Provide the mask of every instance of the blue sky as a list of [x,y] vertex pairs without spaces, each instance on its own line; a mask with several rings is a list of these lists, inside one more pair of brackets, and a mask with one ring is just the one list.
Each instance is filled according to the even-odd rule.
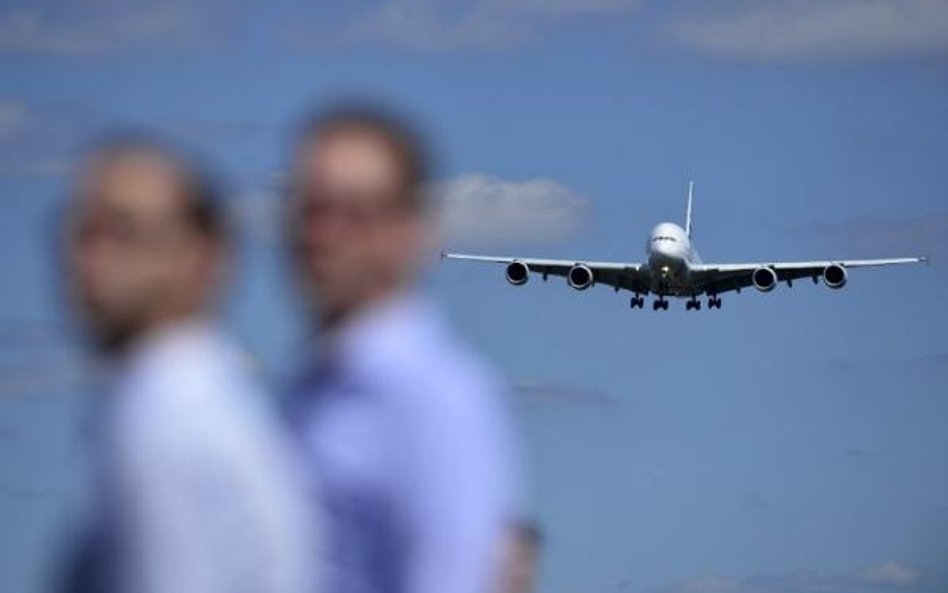
[[112,124],[148,125],[207,153],[232,182],[232,209],[243,230],[242,261],[225,307],[228,325],[276,378],[292,368],[300,318],[287,291],[275,224],[276,190],[293,118],[315,101],[342,94],[367,94],[397,104],[423,122],[438,150],[449,246],[550,257],[638,260],[650,226],[661,220],[682,221],[688,179],[696,180],[696,241],[706,261],[933,255],[929,268],[857,271],[839,293],[806,283],[767,294],[726,295],[721,311],[631,311],[626,296],[601,287],[579,294],[557,280],[510,287],[498,267],[434,263],[429,284],[454,324],[515,383],[530,485],[529,507],[548,531],[541,591],[764,593],[939,591],[948,590],[948,392],[948,312],[948,160],[948,6],[941,0],[731,1],[581,0],[394,0],[336,3],[119,2],[115,1],[0,2],[0,307],[0,592],[36,591],[81,464],[75,451],[83,427],[82,368],[59,297],[50,232],[72,159],[84,138]]

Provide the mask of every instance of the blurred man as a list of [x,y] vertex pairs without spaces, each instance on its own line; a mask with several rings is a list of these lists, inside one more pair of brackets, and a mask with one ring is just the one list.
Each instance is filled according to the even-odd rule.
[[70,289],[96,346],[110,367],[109,388],[98,421],[98,477],[89,535],[64,585],[70,590],[145,593],[299,593],[312,588],[310,565],[315,562],[309,532],[315,525],[305,509],[305,495],[294,482],[289,459],[246,366],[247,360],[215,327],[208,312],[223,276],[228,242],[218,201],[208,180],[173,151],[148,139],[128,138],[108,141],[91,154],[78,174],[67,225],[65,261]]
[[451,332],[417,286],[432,240],[432,231],[422,187],[427,175],[418,137],[398,120],[374,110],[344,109],[315,118],[305,129],[295,155],[291,177],[292,234],[300,284],[313,311],[321,354],[293,400],[291,410],[306,455],[319,481],[328,516],[329,590],[338,593],[487,593],[497,578],[499,549],[510,508],[509,433],[500,398],[504,386]]
[[536,589],[540,550],[542,543],[542,535],[538,526],[530,522],[522,520],[514,522],[510,527],[508,534],[509,538],[507,550],[503,561],[504,563],[498,593],[534,593]]

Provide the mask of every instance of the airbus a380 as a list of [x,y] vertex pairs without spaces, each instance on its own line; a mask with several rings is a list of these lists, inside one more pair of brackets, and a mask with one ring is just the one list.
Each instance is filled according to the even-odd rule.
[[598,284],[610,285],[616,291],[623,289],[633,292],[631,308],[644,308],[645,295],[654,294],[656,298],[651,305],[654,311],[669,309],[668,297],[687,298],[686,310],[701,310],[700,296],[707,295],[708,308],[722,308],[721,294],[752,286],[761,292],[771,292],[781,281],[792,287],[793,280],[811,278],[815,285],[821,277],[826,287],[838,290],[847,284],[849,269],[919,263],[928,261],[926,257],[909,257],[888,259],[737,263],[703,263],[695,249],[692,239],[693,181],[689,186],[685,228],[670,222],[660,223],[652,229],[646,248],[646,262],[639,263],[583,261],[486,256],[443,252],[442,258],[506,264],[506,281],[517,286],[527,283],[531,272],[541,275],[544,281],[551,275],[565,278],[570,287],[582,291]]

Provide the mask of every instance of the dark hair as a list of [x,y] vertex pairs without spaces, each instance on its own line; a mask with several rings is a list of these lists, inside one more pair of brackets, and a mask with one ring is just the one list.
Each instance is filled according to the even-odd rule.
[[135,154],[152,156],[170,165],[175,174],[182,202],[184,220],[203,236],[218,241],[227,240],[229,233],[223,202],[223,194],[217,179],[199,159],[169,141],[144,131],[123,129],[102,135],[89,144],[86,151],[92,161],[109,161]]
[[370,135],[380,140],[388,149],[400,172],[402,184],[402,196],[409,208],[416,211],[424,210],[428,206],[424,188],[431,175],[428,149],[423,136],[407,117],[374,103],[358,100],[336,102],[327,107],[314,110],[304,119],[296,144],[297,151],[315,140],[351,133]]

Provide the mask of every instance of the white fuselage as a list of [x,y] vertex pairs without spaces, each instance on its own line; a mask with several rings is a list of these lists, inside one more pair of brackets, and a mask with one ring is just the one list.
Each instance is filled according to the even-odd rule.
[[679,225],[667,222],[656,225],[651,232],[646,247],[646,252],[650,282],[649,290],[653,293],[670,296],[691,296],[690,267],[692,263],[700,263],[700,259],[686,231]]

